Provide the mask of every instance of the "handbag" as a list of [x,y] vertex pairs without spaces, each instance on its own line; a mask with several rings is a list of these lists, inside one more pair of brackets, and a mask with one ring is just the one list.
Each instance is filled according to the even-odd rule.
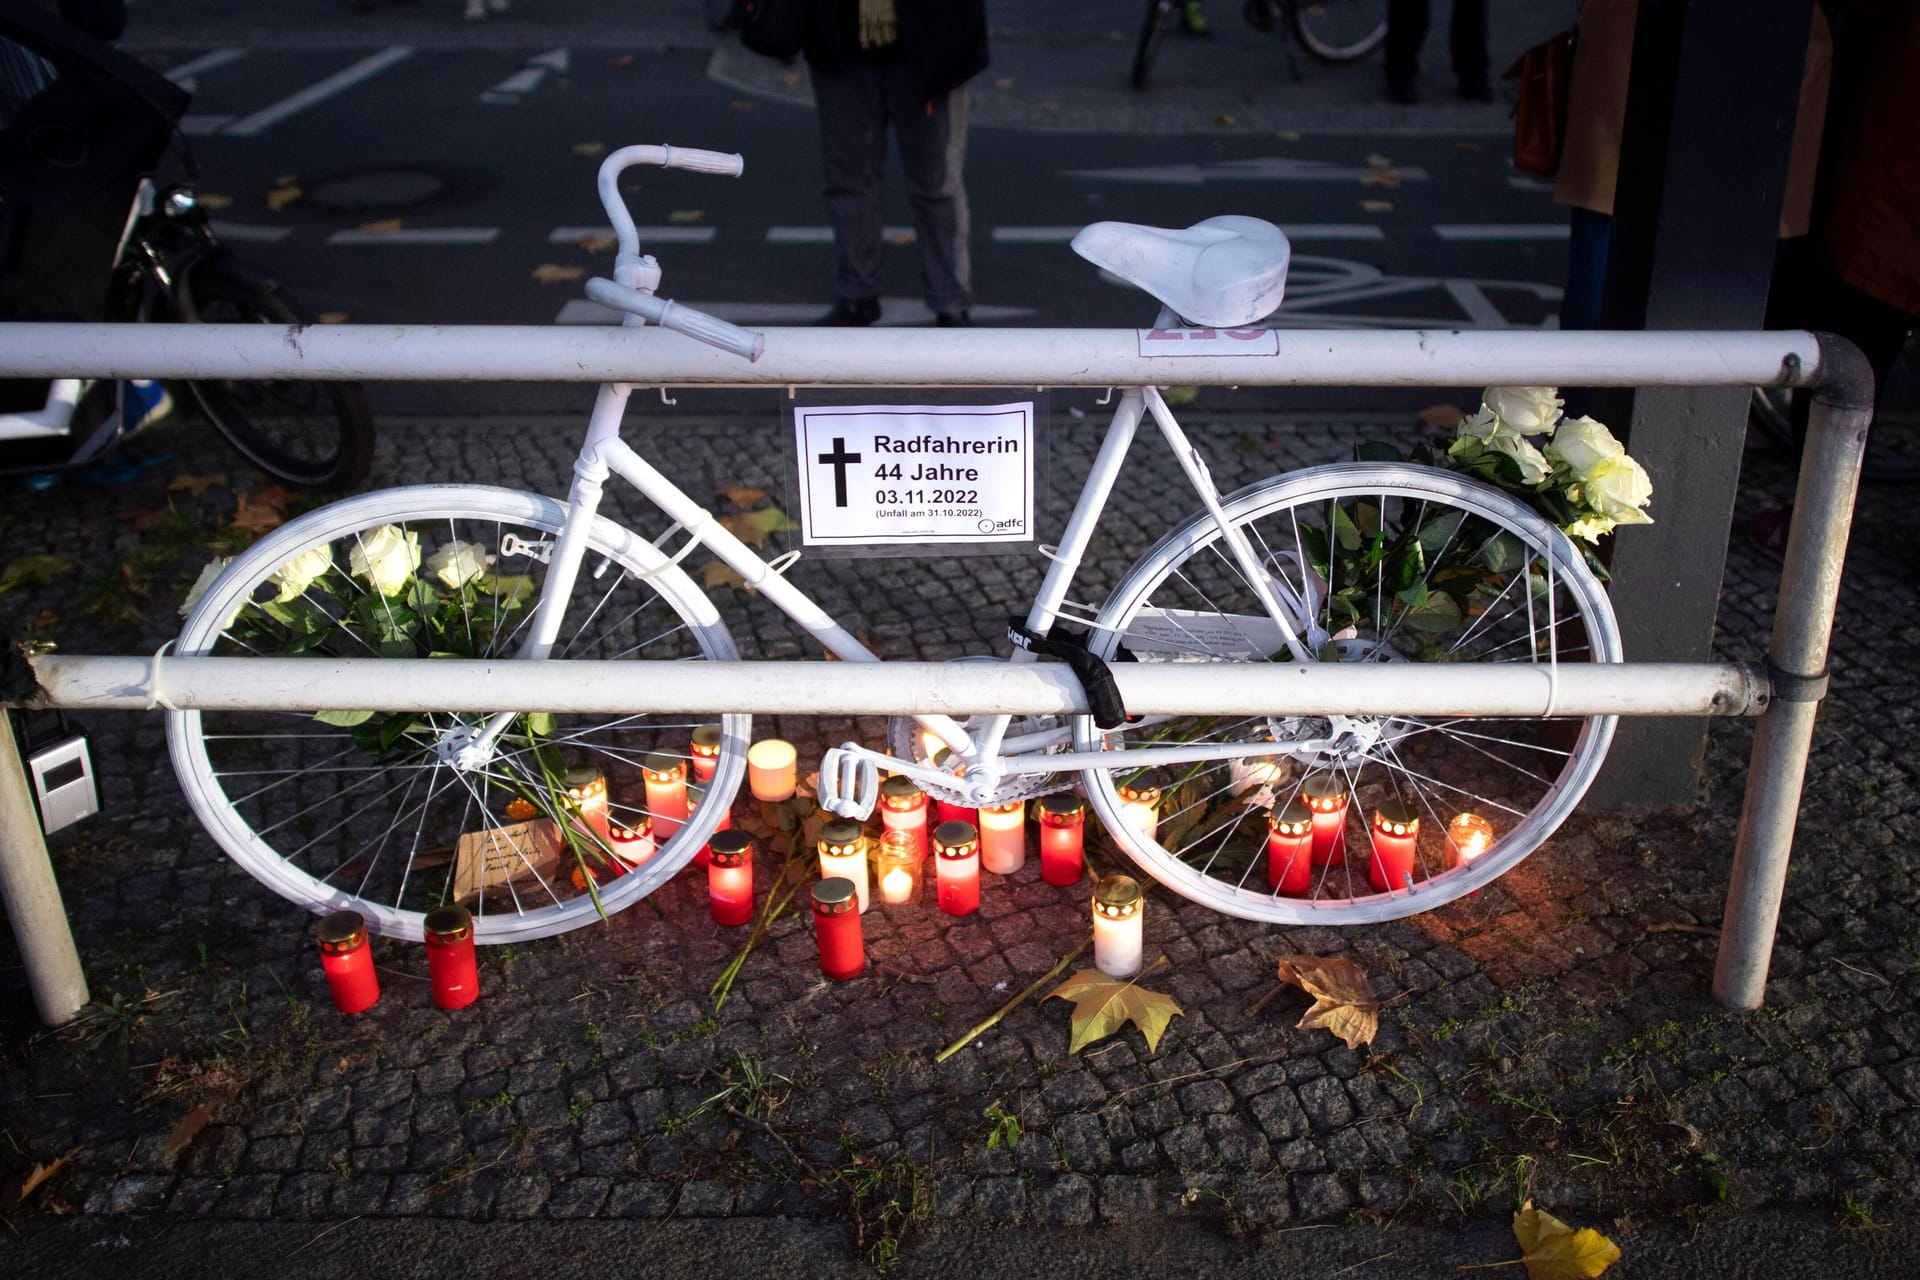
[[806,32],[808,0],[736,0],[729,24],[739,31],[742,43],[752,52],[783,60],[791,60],[802,52]]
[[1502,80],[1518,80],[1515,110],[1514,167],[1520,171],[1544,175],[1556,174],[1560,164],[1567,125],[1567,95],[1571,74],[1574,33],[1566,30],[1524,51],[1503,75]]

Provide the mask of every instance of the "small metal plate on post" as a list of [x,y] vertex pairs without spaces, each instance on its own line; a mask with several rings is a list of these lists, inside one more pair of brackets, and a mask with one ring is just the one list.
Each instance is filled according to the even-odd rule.
[[97,812],[100,808],[85,735],[74,735],[48,746],[30,750],[26,759],[44,834],[51,834]]

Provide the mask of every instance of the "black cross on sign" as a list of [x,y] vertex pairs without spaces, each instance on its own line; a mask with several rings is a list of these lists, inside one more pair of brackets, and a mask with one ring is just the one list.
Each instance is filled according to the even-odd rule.
[[846,469],[848,465],[860,462],[863,457],[859,452],[846,452],[844,437],[833,437],[833,452],[817,455],[818,463],[831,466],[834,470],[835,507],[847,507]]

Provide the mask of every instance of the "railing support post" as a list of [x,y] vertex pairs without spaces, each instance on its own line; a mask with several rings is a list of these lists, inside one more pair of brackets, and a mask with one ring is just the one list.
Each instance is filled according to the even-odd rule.
[[90,997],[47,850],[10,716],[0,709],[0,891],[41,1020],[50,1027],[71,1022]]
[[1825,696],[1828,653],[1846,546],[1874,402],[1873,377],[1864,357],[1851,343],[1822,334],[1808,438],[1803,452],[1769,654],[1774,700],[1756,727],[1713,984],[1715,999],[1730,1007],[1752,1011],[1762,1004],[1818,703]]

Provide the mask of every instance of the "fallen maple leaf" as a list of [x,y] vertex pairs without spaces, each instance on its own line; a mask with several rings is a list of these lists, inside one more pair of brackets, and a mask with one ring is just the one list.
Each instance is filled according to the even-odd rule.
[[1365,163],[1372,169],[1387,169],[1393,167],[1394,163],[1391,158],[1375,153],[1371,153],[1365,157]]
[[8,563],[4,570],[0,570],[0,593],[19,587],[45,585],[66,574],[72,567],[70,562],[58,556],[42,554],[16,559]]
[[1402,179],[1399,170],[1395,168],[1371,168],[1361,182],[1363,186],[1374,188],[1396,188],[1401,185]]
[[1080,970],[1048,995],[1077,1002],[1071,1018],[1070,1053],[1076,1053],[1089,1044],[1120,1031],[1130,1021],[1140,1028],[1150,1052],[1154,1052],[1172,1017],[1184,1012],[1169,996],[1139,988],[1136,980],[1118,980],[1092,969]]
[[183,474],[174,475],[167,485],[168,491],[183,490],[195,497],[199,496],[211,487],[228,485],[228,478],[225,473],[215,473],[203,475]]
[[797,524],[778,507],[767,507],[754,511],[730,514],[721,518],[720,523],[743,542],[754,548],[763,547],[769,534],[798,528]]
[[387,234],[403,229],[403,220],[399,218],[387,218],[363,223],[356,228],[360,231],[371,234]]
[[1523,1253],[1523,1262],[1531,1280],[1592,1280],[1621,1258],[1621,1251],[1611,1240],[1592,1228],[1574,1229],[1552,1215],[1536,1209],[1530,1199],[1514,1216],[1514,1231]]
[[700,223],[704,218],[704,211],[696,209],[677,209],[669,212],[668,217],[669,223],[675,225],[686,225]]
[[591,233],[581,237],[576,243],[579,248],[591,253],[600,253],[611,249],[617,245],[617,236],[610,233]]
[[536,280],[543,284],[572,281],[580,279],[585,273],[585,267],[574,265],[564,265],[548,263],[540,265],[531,273]]
[[625,69],[631,67],[635,61],[635,56],[630,54],[610,56],[605,63],[611,69]]
[[1300,1029],[1325,1028],[1343,1040],[1350,1050],[1371,1043],[1377,1033],[1379,1002],[1374,998],[1367,974],[1356,962],[1338,957],[1288,956],[1277,959],[1278,980],[1297,986],[1315,998],[1315,1003],[1296,1025]]
[[29,1195],[57,1172],[70,1160],[83,1151],[85,1147],[75,1147],[47,1164],[36,1164],[22,1181],[18,1198],[19,1202],[24,1202]]
[[236,511],[231,523],[232,528],[263,534],[283,524],[287,517],[286,507],[290,495],[282,487],[274,486],[256,494],[244,491],[235,493]]
[[277,187],[267,193],[264,201],[271,210],[280,211],[303,198],[305,192],[299,186],[290,184]]
[[1465,411],[1458,406],[1450,403],[1437,403],[1420,410],[1417,416],[1423,425],[1436,430],[1453,430],[1466,416]]
[[705,588],[728,587],[745,591],[750,594],[758,594],[735,570],[718,560],[705,563],[699,568]]
[[1375,213],[1391,212],[1393,208],[1392,202],[1381,200],[1362,200],[1359,205],[1364,212]]
[[178,1157],[210,1122],[212,1113],[204,1101],[196,1106],[176,1124],[169,1136],[167,1144],[167,1159],[170,1161]]
[[744,486],[726,485],[715,488],[716,496],[723,498],[735,506],[744,509],[754,508],[767,497],[766,490],[758,488]]

